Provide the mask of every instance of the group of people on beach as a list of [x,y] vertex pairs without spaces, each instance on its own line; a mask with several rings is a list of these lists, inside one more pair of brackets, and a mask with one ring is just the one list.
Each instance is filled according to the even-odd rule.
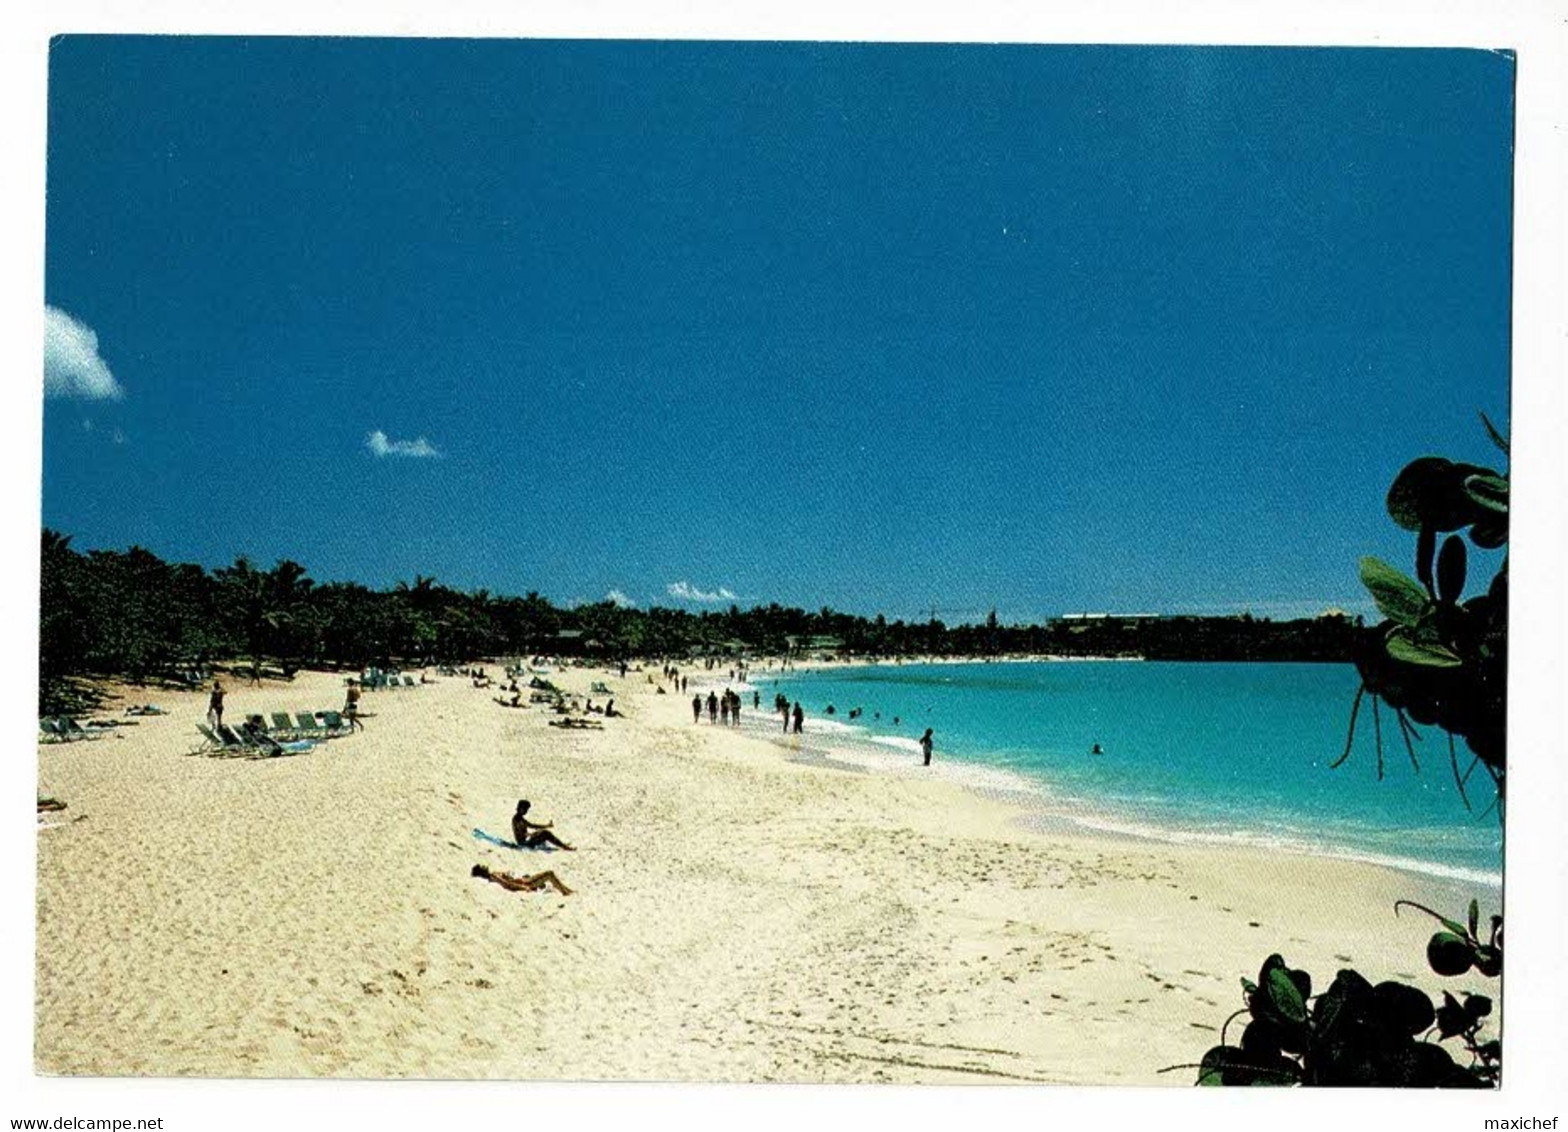
[[711,723],[739,727],[742,702],[740,695],[727,687],[721,697],[715,692],[711,690],[705,702],[700,692],[694,696],[692,702],[695,723],[700,723],[705,706]]

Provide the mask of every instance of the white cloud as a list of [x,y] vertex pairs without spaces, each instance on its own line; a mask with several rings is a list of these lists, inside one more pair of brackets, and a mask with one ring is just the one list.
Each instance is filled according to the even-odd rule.
[[44,344],[44,388],[46,397],[63,397],[94,400],[122,398],[124,392],[98,351],[98,336],[92,329],[61,310],[46,305]]
[[721,587],[715,591],[709,592],[703,591],[693,586],[687,581],[668,583],[666,590],[670,596],[684,600],[706,603],[713,603],[736,600],[736,595],[728,589]]
[[425,437],[420,436],[413,440],[390,440],[384,432],[378,429],[367,434],[365,443],[367,448],[378,458],[391,456],[415,458],[426,458],[439,457],[440,453]]
[[618,589],[612,589],[605,596],[605,600],[621,608],[634,608],[636,604],[631,598],[622,591]]

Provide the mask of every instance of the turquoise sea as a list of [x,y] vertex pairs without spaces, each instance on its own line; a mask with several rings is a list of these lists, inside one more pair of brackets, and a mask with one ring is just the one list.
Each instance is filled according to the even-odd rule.
[[[1016,794],[1043,818],[1158,840],[1245,843],[1373,861],[1473,883],[1501,884],[1503,837],[1489,782],[1479,769],[1467,785],[1474,811],[1467,811],[1453,781],[1446,733],[1426,728],[1415,748],[1421,771],[1414,770],[1391,713],[1383,711],[1384,777],[1378,781],[1370,703],[1363,703],[1352,757],[1336,770],[1328,766],[1340,755],[1359,678],[1349,665],[1055,661],[858,666],[785,674],[752,670],[751,686],[761,693],[763,709],[742,714],[746,729],[781,733],[770,705],[779,692],[803,703],[807,716],[801,758],[828,758],[870,772],[920,772],[917,739],[928,726],[934,730],[936,772],[984,789]],[[1455,744],[1461,770],[1471,761],[1461,739]]]

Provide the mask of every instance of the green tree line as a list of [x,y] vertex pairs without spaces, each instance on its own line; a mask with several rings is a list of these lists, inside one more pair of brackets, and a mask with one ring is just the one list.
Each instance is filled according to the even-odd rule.
[[909,621],[770,605],[694,612],[673,607],[629,608],[607,601],[563,609],[533,591],[521,597],[455,589],[422,575],[380,592],[352,582],[316,582],[301,563],[283,559],[267,570],[243,557],[220,569],[167,562],[145,549],[78,551],[67,534],[45,529],[41,537],[41,709],[54,710],[62,689],[73,677],[116,676],[131,680],[174,679],[222,661],[292,672],[301,668],[361,668],[367,665],[455,663],[481,657],[586,651],[609,657],[717,655],[821,651],[860,656],[1057,654],[1066,655],[1137,655],[1166,659],[1349,660],[1354,627],[1342,616],[1278,623],[1248,617],[1080,620],[1024,625],[1000,625],[994,613],[982,622],[951,626],[936,618]]

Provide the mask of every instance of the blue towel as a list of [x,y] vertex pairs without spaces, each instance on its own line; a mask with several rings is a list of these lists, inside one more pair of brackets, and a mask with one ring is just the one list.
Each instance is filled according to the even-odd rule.
[[[472,832],[472,836],[478,839],[503,848],[515,850],[527,850],[534,847],[523,846],[494,836],[482,830],[475,828]],[[546,847],[540,845],[541,849]]]

